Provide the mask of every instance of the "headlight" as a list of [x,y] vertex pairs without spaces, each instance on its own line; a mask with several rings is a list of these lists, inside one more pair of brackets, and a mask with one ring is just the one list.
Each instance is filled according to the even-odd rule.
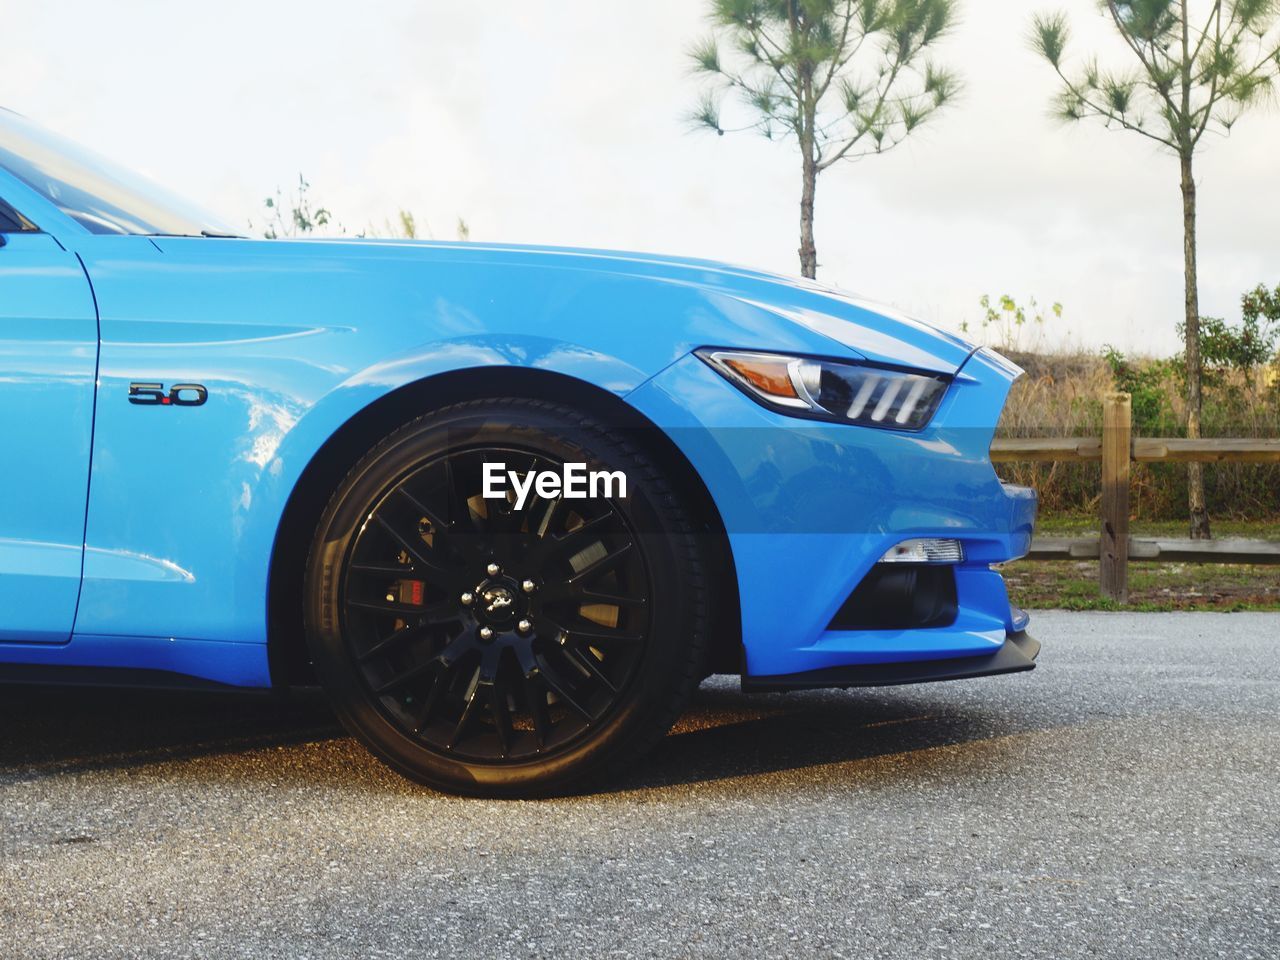
[[929,422],[946,392],[950,379],[936,375],[906,372],[858,364],[763,353],[702,349],[696,354],[752,398],[783,413],[899,430],[919,430]]

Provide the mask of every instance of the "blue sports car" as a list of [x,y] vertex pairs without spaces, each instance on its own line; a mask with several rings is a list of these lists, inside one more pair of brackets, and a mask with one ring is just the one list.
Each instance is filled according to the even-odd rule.
[[706,675],[735,672],[747,691],[896,684],[1029,670],[1039,649],[993,566],[1027,552],[1036,508],[1034,492],[999,481],[988,450],[1017,367],[988,349],[818,285],[711,262],[581,249],[373,240],[253,240],[9,111],[0,112],[0,681],[268,689],[320,683],[346,726],[396,771],[439,788],[468,794],[523,795],[562,791],[620,768],[662,738]]

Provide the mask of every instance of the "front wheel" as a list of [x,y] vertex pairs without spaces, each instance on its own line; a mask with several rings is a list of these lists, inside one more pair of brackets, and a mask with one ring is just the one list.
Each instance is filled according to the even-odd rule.
[[[617,431],[563,406],[528,399],[460,403],[404,426],[377,445],[344,479],[325,510],[307,563],[307,640],[317,671],[343,723],[376,754],[407,777],[452,792],[501,796],[553,793],[621,766],[660,739],[682,710],[701,673],[706,644],[706,586],[699,549],[682,503],[653,461]],[[569,464],[582,464],[579,475],[599,477],[584,499],[551,493]]]

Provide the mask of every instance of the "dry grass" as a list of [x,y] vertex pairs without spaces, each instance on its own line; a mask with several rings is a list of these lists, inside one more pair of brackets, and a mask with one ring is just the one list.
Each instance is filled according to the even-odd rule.
[[[1096,354],[1080,352],[1065,354],[1015,354],[1011,357],[1028,372],[1014,387],[1000,425],[1000,437],[1099,436],[1101,431],[1101,397],[1122,386],[1133,394],[1135,434],[1150,436],[1181,436],[1185,413],[1181,378],[1174,362],[1143,359],[1130,361],[1118,380],[1107,360]],[[1204,435],[1224,437],[1280,437],[1280,389],[1274,383],[1274,370],[1260,368],[1249,371],[1227,371],[1211,375],[1205,391]],[[1206,489],[1211,515],[1243,519],[1267,519],[1280,516],[1280,467],[1237,464],[1206,466]],[[1006,480],[1035,487],[1040,493],[1043,512],[1050,515],[1096,512],[1101,465],[1060,463],[1048,464],[1000,464],[1000,473]],[[1186,468],[1172,463],[1134,466],[1132,500],[1136,519],[1179,520],[1186,517]]]

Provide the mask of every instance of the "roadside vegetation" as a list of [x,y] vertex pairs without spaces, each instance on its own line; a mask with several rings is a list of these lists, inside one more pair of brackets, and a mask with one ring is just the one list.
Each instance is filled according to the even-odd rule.
[[1075,562],[1022,560],[1002,567],[1012,602],[1027,610],[1048,609],[1156,612],[1195,610],[1225,612],[1246,611],[1280,611],[1280,572],[1274,567],[1246,565],[1167,563],[1130,561],[1128,582],[1129,604],[1122,605],[1099,596],[1097,560]]
[[[359,231],[349,231],[342,221],[336,219],[330,208],[316,200],[311,194],[312,184],[299,172],[296,186],[287,191],[279,187],[263,201],[263,211],[259,222],[249,221],[249,229],[267,239],[283,239],[310,236],[349,236],[358,238],[409,239],[436,239],[429,223],[422,221],[410,210],[398,208],[394,216],[384,218],[381,223],[369,222]],[[465,219],[459,217],[455,226],[455,238],[460,241],[470,240],[470,228]]]
[[[1004,437],[1100,436],[1103,394],[1118,389],[1131,393],[1135,435],[1185,437],[1184,357],[1129,357],[1113,349],[1054,351],[1044,345],[1065,340],[1061,305],[1042,308],[1030,300],[1025,308],[1008,296],[982,298],[980,319],[968,330],[1016,360],[1028,374],[1014,386],[998,434]],[[1013,602],[1028,609],[1175,611],[1280,610],[1280,567],[1258,565],[1195,564],[1131,561],[1129,571],[1129,603],[1123,607],[1099,596],[1097,561],[1023,561],[1006,565],[1003,570]],[[1242,296],[1242,320],[1236,325],[1217,318],[1202,318],[1204,436],[1280,438],[1280,290],[1259,286]],[[1280,465],[1212,464],[1204,468],[1205,496],[1217,537],[1280,540]],[[1102,468],[1096,463],[1005,463],[997,466],[1004,480],[1036,487],[1042,502],[1037,534],[1054,538],[1097,533]],[[1175,539],[1187,534],[1188,475],[1184,464],[1134,464],[1131,488],[1131,536]]]
[[[1135,436],[1186,437],[1185,356],[1131,357],[1107,346],[1098,351],[1051,352],[1042,345],[1067,339],[1058,326],[1064,314],[1057,303],[1049,310],[1019,305],[1008,297],[982,299],[983,318],[971,331],[1010,356],[1028,373],[1015,385],[999,429],[1000,437],[1100,436],[1102,420],[1102,398],[1107,391],[1123,390],[1131,394]],[[1280,438],[1280,288],[1258,287],[1242,295],[1242,321],[1232,324],[1218,318],[1203,317],[1203,435],[1211,437]],[[1220,520],[1263,522],[1280,517],[1280,465],[1212,464],[1204,467],[1205,498],[1212,516]],[[998,466],[1003,479],[1038,489],[1046,522],[1062,517],[1097,515],[1101,466],[1096,463],[1011,463]],[[1183,521],[1185,534],[1189,474],[1184,464],[1134,464],[1131,498],[1134,523]],[[1024,343],[1041,346],[1035,353],[1021,348]]]

